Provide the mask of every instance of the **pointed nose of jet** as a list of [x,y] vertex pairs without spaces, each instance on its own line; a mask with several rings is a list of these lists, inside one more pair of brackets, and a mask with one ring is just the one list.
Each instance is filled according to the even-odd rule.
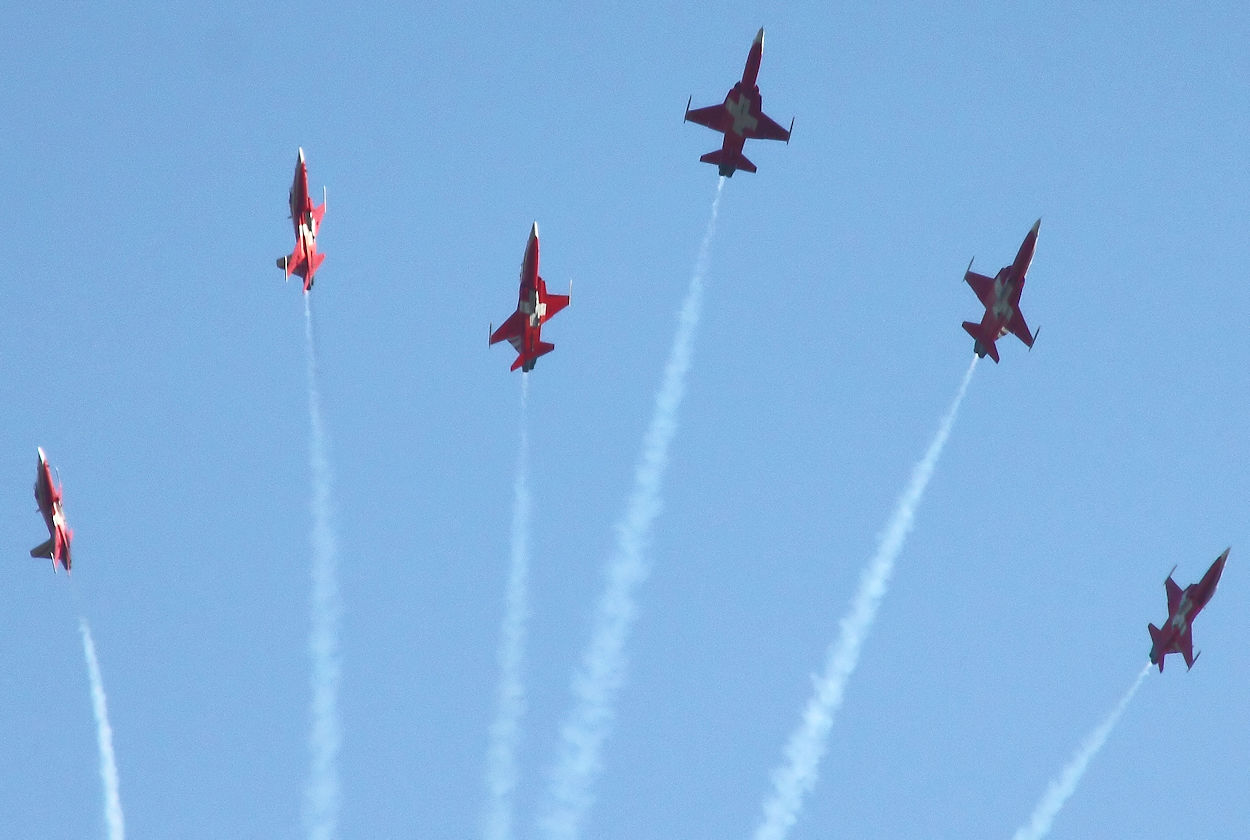
[[46,455],[42,447],[37,447],[37,453],[39,461],[41,465],[46,465]]
[[301,165],[305,163],[305,156],[302,147],[298,147],[298,161]]
[[1035,223],[1031,229],[1031,233],[1035,235],[1039,232],[1041,221],[1040,217]]
[[1222,574],[1223,569],[1231,549],[1231,545],[1218,557],[1214,565],[1219,570],[1218,574]]
[[530,234],[530,238],[534,240],[538,239],[539,233],[538,227],[538,223],[534,220],[531,230]]
[[753,43],[762,47],[764,39],[764,34],[765,30],[762,26],[758,31]]

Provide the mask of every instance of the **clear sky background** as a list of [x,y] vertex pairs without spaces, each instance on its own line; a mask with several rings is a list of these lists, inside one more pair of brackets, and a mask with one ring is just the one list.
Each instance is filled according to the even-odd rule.
[[[1044,219],[1022,309],[1041,334],[1033,351],[1004,338],[1001,364],[980,363],[834,727],[820,778],[791,837],[1011,837],[1076,747],[1130,685],[1150,649],[1145,624],[1165,619],[1164,576],[1192,583],[1228,544],[1233,550],[1218,594],[1194,625],[1201,663],[1151,674],[1056,824],[1053,837],[1250,837],[1250,648],[1245,643],[1250,584],[1249,281],[1247,261],[1250,17],[1239,4],[1012,4],[977,6],[801,4],[494,4],[360,10],[340,4],[12,7],[0,35],[0,266],[0,360],[7,417],[0,427],[0,562],[0,837],[103,836],[94,727],[76,617],[91,620],[109,701],[129,837],[297,838],[307,768],[310,485],[301,293],[273,265],[293,244],[285,200],[298,145],[306,149],[312,190],[330,190],[320,247],[327,255],[313,294],[341,551],[343,838],[479,837],[520,424],[520,377],[486,332],[512,312],[528,225],[540,222],[543,274],[554,292],[575,280],[573,303],[543,331],[558,346],[530,375],[534,543],[517,834],[530,838],[569,692],[716,186],[716,169],[698,161],[720,138],[680,119],[686,98],[714,105],[739,76],[755,29],[768,27],[760,84],[767,113],[795,129],[792,144],[748,143],[759,170],[726,183],[702,320],[629,651],[629,671],[585,836],[599,839],[747,837],[866,559],[968,365],[972,342],[958,325],[982,314],[962,275],[970,257],[988,275],[1010,261],[1035,218]],[[75,542],[72,584],[26,553],[47,536],[31,496],[37,444],[61,470]]]

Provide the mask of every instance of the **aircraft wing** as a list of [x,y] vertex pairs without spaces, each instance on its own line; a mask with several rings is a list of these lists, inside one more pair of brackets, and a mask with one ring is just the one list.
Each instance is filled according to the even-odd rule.
[[783,141],[788,143],[791,135],[790,131],[782,127],[769,117],[761,112],[758,117],[756,127],[747,129],[745,136],[751,139],[762,139]]
[[695,122],[722,133],[729,131],[731,124],[728,119],[728,113],[726,107],[722,104],[692,110],[687,109],[684,120]]
[[489,343],[493,344],[503,340],[508,340],[519,349],[520,342],[524,332],[525,318],[522,312],[516,311],[490,336]]
[[989,307],[993,305],[993,289],[994,279],[968,270],[965,274],[965,281],[969,284],[976,294],[978,298],[985,306]]
[[568,295],[547,295],[544,299],[546,306],[546,313],[544,317],[544,322],[551,319],[557,313],[568,306],[570,299]]
[[1027,346],[1031,348],[1034,342],[1033,334],[1031,333],[1022,313],[1017,308],[1008,324],[1008,328],[1011,333],[1015,335]]
[[1165,587],[1168,605],[1169,618],[1176,614],[1178,608],[1182,597],[1182,591],[1179,586],[1169,577],[1165,582]]
[[562,295],[548,294],[546,284],[542,277],[538,277],[538,295],[540,300],[545,306],[545,313],[542,319],[544,323],[549,320],[556,314],[564,308],[568,306],[570,299],[570,295]]
[[1188,668],[1192,668],[1194,661],[1192,646],[1192,636],[1190,628],[1187,627],[1184,632],[1177,637],[1176,646],[1186,662]]

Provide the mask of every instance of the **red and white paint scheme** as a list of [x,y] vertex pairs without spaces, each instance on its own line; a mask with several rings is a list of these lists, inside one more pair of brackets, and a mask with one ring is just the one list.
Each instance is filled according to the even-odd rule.
[[489,345],[506,340],[516,349],[518,355],[510,370],[521,369],[524,373],[532,370],[538,358],[554,349],[554,344],[541,341],[541,330],[544,323],[569,304],[571,295],[548,294],[545,282],[538,272],[539,262],[539,248],[538,225],[534,222],[530,232],[520,272],[519,300],[516,311],[496,330],[491,331]]
[[326,194],[323,186],[323,204],[314,207],[308,188],[308,174],[302,146],[298,151],[298,155],[293,182],[289,192],[290,217],[293,222],[296,242],[294,251],[290,255],[277,259],[277,266],[284,270],[288,280],[293,274],[303,279],[305,293],[311,289],[315,274],[324,259],[324,255],[317,252],[316,238],[326,210]]
[[789,129],[785,129],[763,113],[761,95],[756,82],[761,63],[764,32],[762,27],[753,41],[741,79],[728,93],[722,105],[691,110],[689,98],[685,114],[685,121],[692,121],[724,134],[722,149],[702,155],[699,161],[717,165],[721,176],[730,177],[739,169],[754,173],[758,168],[742,154],[746,139],[765,139],[789,142],[793,125],[793,118]]
[[1180,653],[1190,669],[1199,656],[1193,653],[1191,626],[1193,620],[1211,598],[1219,581],[1231,548],[1227,548],[1214,562],[1198,583],[1192,584],[1182,591],[1172,578],[1171,572],[1165,582],[1169,616],[1162,630],[1150,623],[1148,627],[1152,642],[1150,662],[1158,665],[1159,671],[1163,672],[1165,656],[1170,653]]
[[971,286],[986,310],[980,323],[965,321],[962,326],[975,340],[974,350],[979,357],[990,356],[996,364],[1000,361],[995,341],[1009,332],[1015,335],[1031,349],[1037,334],[1031,332],[1018,306],[1037,241],[1041,221],[1039,218],[1026,236],[1013,263],[1004,267],[992,278],[971,271],[971,261],[963,279]]
[[42,447],[37,448],[38,462],[34,493],[38,508],[43,517],[50,534],[50,539],[30,550],[31,557],[51,559],[54,573],[59,562],[69,575],[71,567],[71,543],[73,532],[68,528],[62,508],[62,489],[59,483],[53,483],[52,472]]

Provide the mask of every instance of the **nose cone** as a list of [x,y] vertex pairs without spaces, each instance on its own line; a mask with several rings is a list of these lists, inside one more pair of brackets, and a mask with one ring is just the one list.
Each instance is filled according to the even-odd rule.
[[47,461],[45,452],[41,447],[37,447],[37,453],[39,461],[41,465],[46,466]]
[[1035,223],[1031,229],[1031,233],[1036,236],[1039,232],[1041,221],[1040,217]]
[[305,156],[302,147],[298,147],[298,161],[301,165],[305,163]]
[[530,238],[534,240],[538,239],[539,233],[538,227],[538,223],[534,220],[530,233]]
[[1215,579],[1218,580],[1222,573],[1231,548],[1230,546],[1219,556],[1213,565],[1213,568],[1215,572]]
[[764,34],[765,30],[762,26],[758,31],[753,43],[762,47],[764,39]]

